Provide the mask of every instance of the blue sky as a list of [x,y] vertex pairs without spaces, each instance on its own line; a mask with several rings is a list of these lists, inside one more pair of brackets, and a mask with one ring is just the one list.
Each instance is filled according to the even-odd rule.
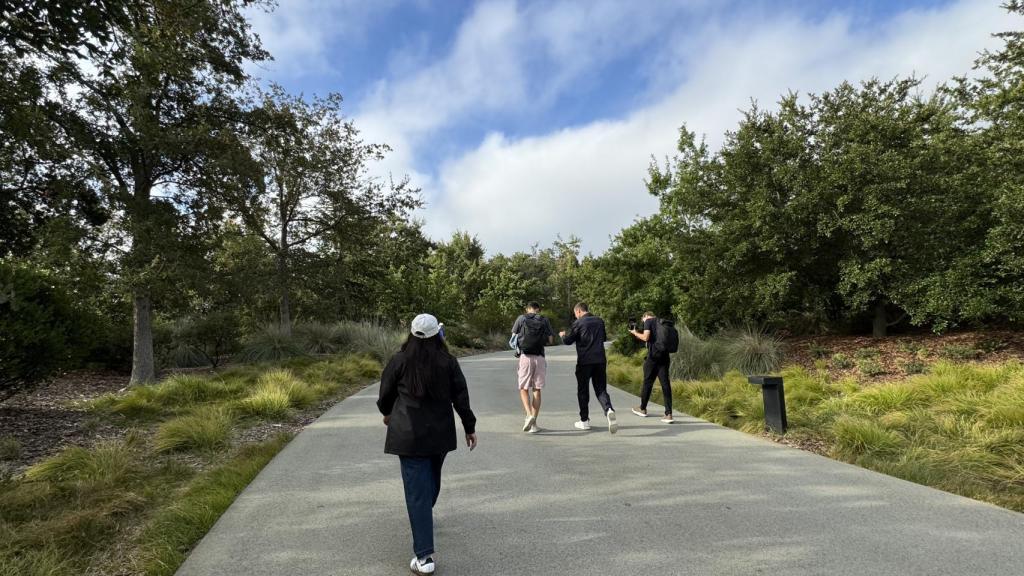
[[616,231],[658,208],[642,184],[650,158],[671,155],[679,126],[684,123],[716,144],[753,99],[770,106],[785,91],[820,92],[844,80],[916,74],[934,83],[968,71],[979,49],[997,46],[989,34],[1021,25],[1001,11],[996,0],[753,0],[480,0],[281,0],[273,13],[251,12],[253,25],[276,60],[251,71],[254,75],[304,94],[341,92],[347,111],[368,140],[390,144],[394,152],[373,170],[375,174],[408,175],[422,191],[429,206],[419,214],[430,236],[440,239],[461,228],[479,236],[490,253],[523,250],[574,234],[583,238],[585,251],[602,252]]

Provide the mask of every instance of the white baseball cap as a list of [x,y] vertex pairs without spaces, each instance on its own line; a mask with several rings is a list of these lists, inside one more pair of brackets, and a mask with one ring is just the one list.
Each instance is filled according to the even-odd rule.
[[429,338],[439,334],[439,324],[436,318],[432,315],[424,313],[417,316],[411,321],[411,333],[415,336],[421,338]]

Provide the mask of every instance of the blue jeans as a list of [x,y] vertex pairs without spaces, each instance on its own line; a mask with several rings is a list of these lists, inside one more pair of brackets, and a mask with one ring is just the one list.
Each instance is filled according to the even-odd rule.
[[431,457],[414,457],[400,456],[401,470],[408,513],[412,532],[414,553],[420,559],[426,558],[435,552],[434,545],[432,508],[436,503],[441,487],[441,472],[445,454]]

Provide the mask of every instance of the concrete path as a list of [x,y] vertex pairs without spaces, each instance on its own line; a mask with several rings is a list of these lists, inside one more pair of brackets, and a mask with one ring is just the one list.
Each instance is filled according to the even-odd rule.
[[[471,453],[463,447],[446,460],[442,494],[435,511],[438,574],[455,576],[522,575],[879,575],[1024,575],[1024,515],[881,475],[690,418],[668,427],[655,418],[641,419],[628,412],[636,397],[614,389],[611,394],[622,427],[614,437],[601,427],[585,433],[572,429],[576,414],[573,350],[562,347],[549,350],[549,377],[539,423],[547,433],[524,435],[511,354],[499,353],[462,359],[478,423],[479,447]],[[375,407],[376,385],[340,403],[300,434],[255,480],[224,515],[179,571],[180,576],[345,575],[406,575],[412,547],[397,458],[383,454],[384,430]],[[591,414],[600,415],[596,401],[591,399]]]

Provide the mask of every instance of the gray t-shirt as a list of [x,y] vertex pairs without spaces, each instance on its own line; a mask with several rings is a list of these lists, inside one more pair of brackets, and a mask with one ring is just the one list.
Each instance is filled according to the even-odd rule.
[[[549,339],[555,335],[548,319],[538,314],[529,313],[527,314],[520,315],[515,321],[512,328],[512,334],[519,334],[527,317],[538,317],[543,321],[545,333],[543,335],[545,344],[549,342]],[[539,355],[544,356],[543,348]]]

